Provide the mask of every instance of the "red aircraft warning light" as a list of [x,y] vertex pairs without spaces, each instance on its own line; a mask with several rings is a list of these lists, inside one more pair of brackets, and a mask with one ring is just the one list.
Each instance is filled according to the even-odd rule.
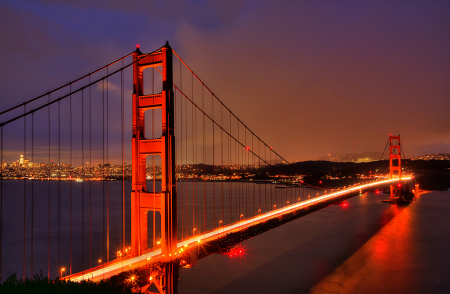
[[249,149],[249,147],[246,147],[247,152]]

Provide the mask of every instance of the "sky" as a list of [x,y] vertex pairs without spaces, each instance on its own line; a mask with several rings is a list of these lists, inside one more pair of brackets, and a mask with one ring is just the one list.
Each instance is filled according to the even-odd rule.
[[407,156],[435,153],[450,153],[450,1],[253,1],[236,0],[220,1],[108,1],[0,0],[0,109],[5,109],[68,82],[131,52],[138,43],[143,52],[151,52],[169,41],[171,46],[223,102],[257,135],[289,161],[309,160],[329,154],[341,154],[383,150],[390,133],[401,135],[404,151]]

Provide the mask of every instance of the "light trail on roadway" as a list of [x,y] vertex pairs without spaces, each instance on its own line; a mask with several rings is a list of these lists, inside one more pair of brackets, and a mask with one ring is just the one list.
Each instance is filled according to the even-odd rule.
[[[201,243],[213,240],[221,237],[226,234],[236,231],[242,230],[242,229],[284,214],[338,197],[349,193],[376,186],[389,184],[405,180],[411,180],[413,177],[403,177],[400,179],[390,179],[373,182],[356,186],[307,200],[300,202],[281,208],[277,209],[225,226],[187,239],[177,243],[177,247],[179,251],[176,255],[182,251],[191,249]],[[99,280],[113,276],[125,271],[150,264],[161,260],[163,256],[160,248],[137,257],[117,260],[70,276],[64,277],[64,279],[69,279],[73,281],[78,281],[90,279],[95,280]],[[174,260],[178,257],[174,256]]]

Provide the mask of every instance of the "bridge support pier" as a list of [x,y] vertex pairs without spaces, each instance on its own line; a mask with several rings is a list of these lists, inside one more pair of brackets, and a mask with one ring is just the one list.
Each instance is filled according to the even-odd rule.
[[[139,293],[146,293],[157,294],[161,293],[168,294],[176,294],[178,287],[178,279],[179,265],[177,261],[173,261],[167,263],[159,264],[153,267],[148,269],[147,273],[140,276],[140,280],[138,282],[139,286]],[[156,287],[157,292],[151,289]]]

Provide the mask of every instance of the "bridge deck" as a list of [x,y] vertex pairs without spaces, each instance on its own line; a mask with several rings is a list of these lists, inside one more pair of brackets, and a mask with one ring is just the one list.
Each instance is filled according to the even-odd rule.
[[[253,225],[267,221],[295,211],[326,202],[334,198],[337,200],[342,197],[360,190],[374,188],[378,186],[384,186],[400,181],[397,179],[387,179],[356,186],[297,203],[246,219],[239,222],[235,223],[183,240],[177,244],[179,250],[188,251],[196,247],[200,243],[207,243],[221,238],[227,234],[241,231]],[[110,277],[131,269],[147,266],[152,263],[160,262],[162,258],[161,248],[137,257],[125,257],[76,274],[64,277],[64,279],[69,279],[75,281],[80,281],[86,279],[98,280]],[[411,177],[404,177],[400,180],[411,180]]]

